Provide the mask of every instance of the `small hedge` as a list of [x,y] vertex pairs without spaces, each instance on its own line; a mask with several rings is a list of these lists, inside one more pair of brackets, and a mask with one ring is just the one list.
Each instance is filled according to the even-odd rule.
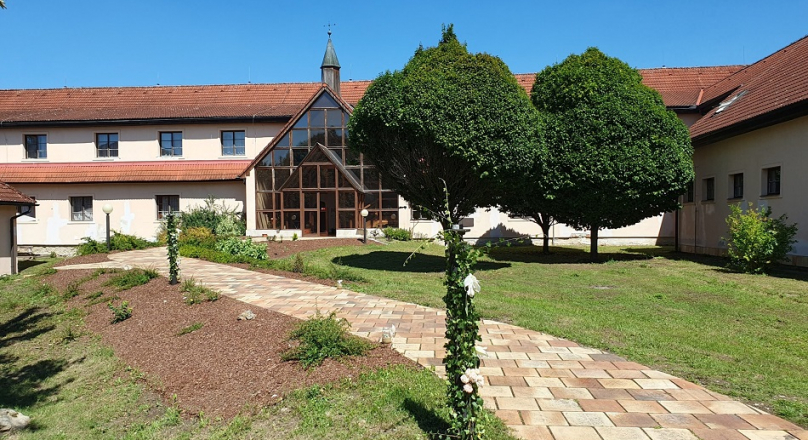
[[[123,234],[114,231],[110,238],[110,244],[111,250],[123,251],[144,249],[158,245],[158,243],[149,241],[133,235]],[[107,247],[105,239],[98,241],[89,237],[84,237],[81,244],[77,248],[77,255],[87,255],[107,252]]]
[[286,352],[283,356],[283,360],[299,360],[305,368],[321,365],[326,358],[337,358],[345,356],[354,356],[363,355],[374,346],[370,342],[356,336],[349,334],[350,324],[343,318],[337,319],[334,311],[325,317],[318,312],[315,316],[301,323],[290,335],[290,339],[299,341],[299,345]]
[[382,231],[387,239],[390,241],[394,240],[399,241],[408,241],[412,240],[412,235],[411,231],[398,228],[389,227],[382,229]]

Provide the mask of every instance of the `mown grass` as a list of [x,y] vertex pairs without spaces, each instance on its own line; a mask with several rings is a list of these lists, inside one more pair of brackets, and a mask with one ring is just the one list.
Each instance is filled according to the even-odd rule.
[[[15,440],[97,439],[134,440],[161,439],[205,439],[228,440],[265,438],[302,439],[429,439],[428,433],[444,429],[448,419],[444,396],[445,384],[429,371],[408,367],[394,367],[364,374],[355,378],[295,392],[274,406],[263,408],[243,407],[243,414],[227,421],[202,415],[186,417],[175,403],[164,403],[147,385],[160,379],[146,377],[140,372],[128,367],[94,335],[85,329],[82,319],[86,312],[83,307],[69,308],[63,294],[41,282],[42,276],[51,272],[50,264],[29,268],[18,276],[0,278],[0,407],[17,409],[32,418],[31,428],[13,436]],[[512,439],[500,421],[494,421],[490,429],[493,439]],[[190,333],[199,323],[186,327]]]
[[[607,350],[652,367],[703,384],[709,388],[761,406],[803,426],[808,426],[808,303],[808,271],[781,267],[769,276],[738,274],[723,269],[727,260],[676,254],[666,248],[601,248],[602,263],[589,263],[585,248],[553,248],[553,255],[542,255],[536,247],[494,247],[488,256],[481,258],[475,270],[483,289],[476,299],[483,316],[570,339],[586,345]],[[443,247],[429,244],[404,266],[405,259],[422,244],[397,242],[384,247],[350,247],[322,249],[304,254],[310,267],[324,267],[338,262],[367,281],[348,286],[354,290],[435,307],[442,307]]]

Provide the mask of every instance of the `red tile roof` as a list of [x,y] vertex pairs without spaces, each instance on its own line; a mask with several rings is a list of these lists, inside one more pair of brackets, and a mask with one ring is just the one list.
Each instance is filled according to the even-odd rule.
[[191,118],[225,118],[276,117],[285,118],[296,113],[319,87],[318,83],[289,83],[285,84],[245,84],[235,85],[84,88],[10,90],[0,90],[0,124],[21,122],[110,121]]
[[81,163],[24,163],[0,164],[0,180],[13,183],[85,183],[104,182],[108,183],[123,182],[168,182],[225,181],[239,179],[240,172],[251,162],[243,160],[200,161],[173,160],[158,162],[103,162]]
[[639,69],[643,84],[656,90],[662,95],[663,100],[668,107],[687,107],[696,106],[700,104],[704,90],[725,78],[741,70],[745,66],[739,65],[729,66],[696,67],[688,68],[665,68]]
[[[716,104],[720,101],[727,102],[740,94],[731,104],[712,109],[690,127],[693,144],[706,143],[711,139],[717,140],[806,114],[808,103],[808,37],[805,37],[722,80],[705,90],[703,101],[709,105]],[[796,111],[799,106],[802,110]]]
[[35,205],[37,201],[23,194],[11,186],[4,182],[0,182],[0,205]]

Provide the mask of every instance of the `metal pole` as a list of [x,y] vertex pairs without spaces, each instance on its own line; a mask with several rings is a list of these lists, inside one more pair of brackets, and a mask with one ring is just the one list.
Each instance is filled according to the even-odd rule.
[[367,216],[366,216],[364,217],[363,218],[364,224],[364,228],[363,230],[364,234],[364,238],[363,242],[366,246],[367,242]]
[[109,252],[111,251],[110,234],[110,213],[106,213],[106,239],[107,251]]

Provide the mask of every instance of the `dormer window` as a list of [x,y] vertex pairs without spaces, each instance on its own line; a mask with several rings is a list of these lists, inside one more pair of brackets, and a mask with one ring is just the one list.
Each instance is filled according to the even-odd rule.
[[744,90],[735,95],[731,98],[720,103],[718,107],[715,112],[715,114],[719,114],[725,110],[736,101],[747,93],[748,92]]

